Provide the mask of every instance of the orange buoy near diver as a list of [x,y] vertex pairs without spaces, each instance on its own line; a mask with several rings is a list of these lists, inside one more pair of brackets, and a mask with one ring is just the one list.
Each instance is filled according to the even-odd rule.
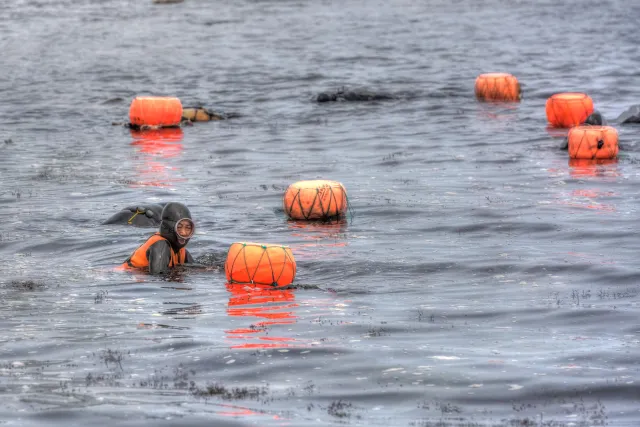
[[182,105],[180,100],[175,97],[135,97],[130,105],[129,114],[130,124],[139,127],[166,127],[179,126],[182,119]]
[[587,95],[583,93],[559,93],[553,95],[547,99],[545,108],[547,118],[551,126],[561,128],[569,128],[573,126],[578,126],[584,123],[587,118],[594,112],[593,100]]
[[616,129],[610,126],[578,126],[570,129],[568,135],[568,145],[569,157],[573,159],[611,159],[616,158],[619,150],[618,143],[618,133]]
[[283,206],[286,213],[291,219],[300,220],[327,220],[345,215],[348,207],[347,195],[346,190],[341,182],[326,180],[310,180],[306,181],[301,181],[291,184],[287,189],[283,197]]
[[482,74],[476,78],[475,85],[475,94],[478,99],[484,101],[499,101],[516,102],[521,100],[521,87],[516,77],[508,73],[489,73]]
[[270,244],[243,242],[236,242],[230,246],[225,264],[225,274],[229,283],[239,283],[263,285],[270,285],[278,287],[287,286],[293,282],[296,272],[296,263],[290,248],[286,246]]

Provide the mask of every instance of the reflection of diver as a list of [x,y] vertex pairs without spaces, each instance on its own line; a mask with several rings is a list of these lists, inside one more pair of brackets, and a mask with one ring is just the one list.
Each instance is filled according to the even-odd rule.
[[165,273],[179,265],[193,263],[193,259],[190,253],[185,248],[195,231],[195,226],[188,208],[180,203],[171,202],[166,204],[162,211],[161,216],[160,230],[152,236],[127,259],[123,265],[133,268],[147,269],[152,274]]
[[157,227],[160,223],[163,209],[166,203],[159,203],[155,204],[141,205],[127,207],[108,218],[103,224],[114,224],[129,225],[141,227]]

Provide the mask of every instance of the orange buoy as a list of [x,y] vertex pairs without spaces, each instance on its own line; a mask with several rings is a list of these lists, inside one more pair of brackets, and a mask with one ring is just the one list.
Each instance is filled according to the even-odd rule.
[[142,126],[159,127],[178,126],[182,118],[182,105],[180,100],[175,97],[135,97],[131,103],[129,111],[129,117],[131,125]]
[[325,180],[310,180],[308,181],[300,181],[290,185],[285,192],[283,199],[283,204],[285,212],[291,219],[302,220],[308,220],[329,219],[341,216],[345,214],[348,206],[346,190],[340,182]]
[[279,286],[286,286],[292,283],[296,273],[296,263],[290,248],[286,246],[269,244],[241,242],[237,242],[232,244],[228,252],[225,264],[225,272],[227,280],[231,283],[240,283]]
[[521,100],[521,87],[516,77],[507,73],[488,73],[479,75],[475,82],[475,94],[478,99],[484,101],[508,101],[515,102]]
[[618,143],[618,133],[616,129],[610,126],[578,126],[570,129],[568,135],[568,145],[569,157],[575,159],[611,159],[616,158],[619,150]]
[[566,128],[581,125],[594,110],[593,100],[587,95],[583,93],[559,93],[551,96],[546,102],[546,115],[549,122],[553,127]]

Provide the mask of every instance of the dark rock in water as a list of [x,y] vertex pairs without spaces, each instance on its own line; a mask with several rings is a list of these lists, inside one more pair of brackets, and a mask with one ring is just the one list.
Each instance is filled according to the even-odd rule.
[[629,108],[619,116],[616,120],[619,124],[640,123],[640,105],[634,105]]
[[607,125],[607,122],[599,111],[595,110],[592,114],[588,116],[584,123],[584,125],[589,125],[600,126]]
[[139,205],[140,206],[127,207],[112,216],[102,223],[106,225],[109,224],[130,225],[140,227],[155,227],[159,226],[161,220],[161,216],[163,208],[166,203],[159,204]]
[[561,146],[560,147],[561,150],[568,150],[568,139],[569,138],[565,137],[562,142]]
[[319,93],[316,98],[316,101],[320,103],[325,102],[350,101],[355,102],[377,101],[384,100],[392,100],[398,98],[391,94],[374,92],[366,90],[346,90],[343,88],[336,91]]

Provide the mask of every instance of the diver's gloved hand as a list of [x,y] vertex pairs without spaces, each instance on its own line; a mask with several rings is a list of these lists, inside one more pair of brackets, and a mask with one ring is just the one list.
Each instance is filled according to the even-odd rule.
[[155,216],[157,217],[153,210],[144,206],[129,206],[124,209],[124,210],[128,210],[133,214],[143,214],[149,218],[153,218]]

